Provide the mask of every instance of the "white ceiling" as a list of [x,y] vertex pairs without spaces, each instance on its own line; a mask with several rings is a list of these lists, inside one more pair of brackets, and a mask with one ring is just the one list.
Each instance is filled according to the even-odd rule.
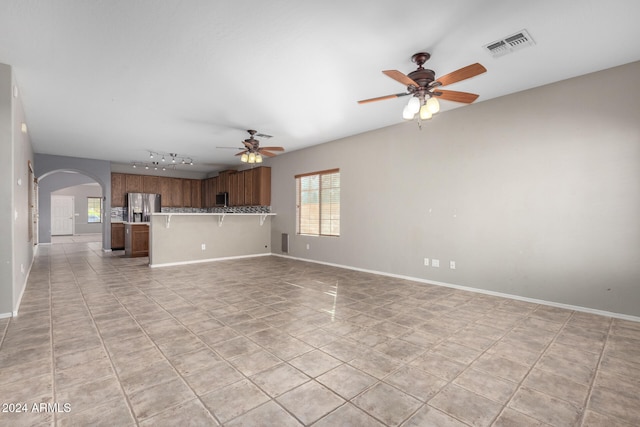
[[[401,113],[408,97],[359,106],[356,100],[403,92],[403,86],[382,74],[381,70],[396,69],[406,74],[416,69],[410,58],[415,52],[426,51],[433,55],[425,65],[439,76],[479,61],[489,72],[446,88],[481,94],[477,102],[580,75],[640,60],[640,3],[636,0],[404,0],[322,0],[244,0],[226,1],[196,0],[49,0],[1,0],[0,5],[0,62],[12,65],[23,103],[33,149],[38,153],[108,160],[118,163],[149,160],[149,151],[175,153],[194,158],[196,171],[211,171],[238,164],[237,151],[216,146],[239,147],[249,128],[274,136],[261,145],[278,145],[290,151],[402,122]],[[482,46],[526,28],[536,45],[494,60]],[[594,90],[594,100],[606,95],[606,82]],[[463,105],[441,101],[443,111]]]

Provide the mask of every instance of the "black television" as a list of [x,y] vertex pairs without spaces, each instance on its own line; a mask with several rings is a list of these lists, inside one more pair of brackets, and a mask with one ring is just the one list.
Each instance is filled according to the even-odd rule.
[[228,205],[228,192],[221,192],[216,195],[216,197],[215,202],[216,206],[220,206],[227,207]]

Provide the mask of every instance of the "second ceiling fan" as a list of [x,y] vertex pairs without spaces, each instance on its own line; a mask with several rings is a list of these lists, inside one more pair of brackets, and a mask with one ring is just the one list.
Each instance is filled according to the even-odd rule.
[[408,88],[405,92],[357,101],[362,104],[405,96],[412,95],[411,99],[403,111],[403,118],[410,120],[419,114],[420,119],[430,119],[433,114],[439,111],[439,104],[436,98],[468,104],[475,101],[479,95],[471,93],[447,90],[441,90],[440,87],[449,85],[481,74],[487,71],[485,67],[478,63],[464,67],[436,79],[434,70],[424,69],[423,65],[430,57],[430,53],[420,52],[412,55],[412,61],[418,65],[417,69],[407,75],[397,70],[387,70],[382,72],[387,76],[401,83]]

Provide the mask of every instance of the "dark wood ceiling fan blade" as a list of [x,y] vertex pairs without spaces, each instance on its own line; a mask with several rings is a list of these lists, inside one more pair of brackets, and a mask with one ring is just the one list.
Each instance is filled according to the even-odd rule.
[[393,79],[405,85],[406,86],[412,86],[419,87],[419,85],[412,79],[403,73],[397,70],[386,70],[381,72],[385,73],[384,74]]
[[282,147],[271,146],[269,147],[262,147],[258,150],[262,150],[279,151],[284,151],[286,150]]
[[276,155],[276,153],[273,153],[269,151],[263,150],[259,150],[259,153],[264,156],[271,157],[277,156]]
[[399,94],[387,95],[385,96],[368,99],[358,101],[359,104],[363,104],[373,102],[389,99],[395,98],[408,95],[408,93],[397,93]]
[[443,86],[449,85],[478,75],[483,73],[487,71],[485,67],[478,63],[475,63],[452,72],[441,77],[436,80],[438,82]]
[[236,154],[234,155],[236,156],[241,156],[243,154],[248,153],[248,150],[245,150],[240,152]]
[[471,93],[465,92],[454,91],[446,90],[438,90],[433,94],[438,98],[450,101],[458,102],[463,103],[471,103],[475,101],[479,96],[479,95]]

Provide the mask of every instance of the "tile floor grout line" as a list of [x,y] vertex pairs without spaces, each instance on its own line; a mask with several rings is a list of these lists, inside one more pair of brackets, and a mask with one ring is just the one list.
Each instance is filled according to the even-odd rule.
[[[485,354],[492,355],[488,351],[495,346],[508,334],[513,331],[525,321],[534,310],[533,310],[525,316],[518,320],[498,338],[494,340],[493,344],[484,350],[475,358],[470,362],[444,386],[439,390],[441,390],[450,385],[457,386],[477,395],[475,391],[469,389],[461,385],[454,384],[454,381],[464,373],[471,369],[479,369],[477,368],[472,368],[472,364]],[[517,391],[522,381],[524,381],[524,376],[520,383],[514,383],[516,386],[509,399],[504,403],[495,402],[502,406],[500,410],[492,419],[490,424],[493,424],[504,411],[507,407],[508,404]],[[452,417],[466,424],[469,424],[451,414],[447,414]],[[470,323],[476,326],[482,318]],[[446,356],[442,356],[450,360],[454,360]],[[443,342],[450,338],[451,334],[449,337],[444,339]],[[457,332],[465,328],[461,328],[455,332]],[[428,402],[425,402],[425,405],[429,405]],[[489,373],[481,369],[481,371]],[[514,381],[508,380],[506,380],[512,382]],[[482,396],[490,400],[489,398]],[[432,407],[438,410],[438,408]],[[505,378],[497,377],[503,379]]]
[[[570,315],[566,318],[562,325],[556,332],[553,337],[540,353],[540,354],[536,359],[531,365],[522,379],[518,382],[516,387],[510,398],[506,401],[503,407],[498,416],[502,414],[509,404],[513,399],[518,390],[520,390],[524,382],[538,363],[544,356],[547,351],[556,341],[561,332],[566,326],[571,318],[575,315],[576,311],[570,311]],[[539,420],[537,417],[530,416],[540,422],[544,422],[543,420]],[[532,317],[531,316],[532,311],[526,318]],[[511,409],[520,413],[522,413],[514,409]],[[493,422],[498,418],[496,417]],[[525,414],[523,414],[529,416],[531,415]]]
[[613,318],[609,318],[609,325],[607,329],[607,334],[603,345],[599,355],[598,361],[595,368],[593,377],[590,382],[588,392],[586,397],[584,401],[583,408],[580,419],[578,425],[583,427],[585,420],[586,414],[593,391],[596,381],[598,374],[600,370],[609,339],[611,335],[614,323]]
[[[157,305],[161,307],[169,316],[179,323],[195,336],[196,336],[198,340],[217,355],[226,363],[230,366],[237,372],[244,377],[244,379],[248,381],[255,386],[268,397],[269,397],[269,401],[265,402],[238,415],[226,421],[230,422],[246,414],[252,410],[264,405],[270,401],[272,401],[296,419],[302,424],[305,425],[302,421],[281,404],[275,397],[271,397],[265,390],[253,381],[250,377],[233,365],[230,360],[218,353],[212,346],[205,342],[194,332],[185,324],[177,318],[163,306],[159,303],[151,296],[145,294],[145,296],[151,300]],[[253,340],[248,336],[235,330],[232,325],[226,323],[221,321],[214,317],[211,317],[215,320],[232,329],[240,334],[239,336],[243,337],[247,339],[260,347],[260,349],[280,360],[280,362],[276,365],[274,367],[282,364],[285,364],[297,370],[299,370],[294,366],[293,366],[287,361],[281,358],[274,354],[267,348],[261,345]],[[200,395],[192,389],[192,390],[201,402],[207,411],[222,425],[224,425],[208,408],[205,403],[201,400]],[[288,392],[297,388],[311,381],[316,380],[305,373],[300,371],[310,379],[286,392]],[[274,368],[270,367],[262,371],[256,372],[252,376],[268,370]],[[288,333],[287,334],[293,338],[296,338]],[[152,338],[148,337],[149,339],[155,343]],[[306,354],[314,350],[310,350],[310,351],[302,354]],[[187,383],[187,385],[191,390],[191,386]],[[173,365],[168,359],[167,361],[173,366]],[[274,326],[270,325],[270,328],[274,328]],[[239,380],[231,384],[233,384],[242,380]],[[214,328],[211,330],[218,329],[219,328]],[[159,351],[162,352],[162,350],[158,348]],[[182,375],[178,371],[178,375]],[[168,289],[172,292],[174,290]],[[251,320],[257,320],[256,318]],[[162,286],[166,288],[163,284]],[[224,342],[229,340],[224,340]],[[242,356],[239,355],[235,357]]]
[[[50,338],[49,340],[51,357],[50,358],[51,368],[52,394],[53,402],[56,402],[57,389],[54,346],[54,335],[53,304],[53,293],[51,281],[51,261],[48,264],[48,274],[49,306],[49,322],[50,332],[49,330]],[[54,411],[52,419],[52,427],[57,426],[57,413]]]
[[[416,343],[420,342],[421,349],[414,357],[410,357],[406,360],[401,360],[384,353],[385,350],[392,350],[390,346],[385,347],[375,348],[375,345],[370,345],[376,343],[375,337],[371,337],[364,342],[358,341],[358,338],[364,338],[364,336],[354,334],[356,330],[343,335],[337,335],[329,330],[339,330],[341,334],[346,328],[340,327],[337,329],[324,329],[328,323],[317,324],[314,322],[309,323],[304,321],[308,309],[315,306],[307,304],[308,298],[313,298],[315,293],[296,293],[296,291],[286,292],[280,285],[274,288],[267,288],[273,290],[273,298],[268,299],[269,303],[257,301],[261,307],[266,307],[272,305],[277,308],[277,313],[287,313],[290,315],[272,319],[278,324],[278,327],[264,321],[263,322],[269,324],[269,329],[282,332],[282,334],[300,341],[309,347],[288,346],[274,347],[273,348],[287,354],[303,350],[303,352],[292,357],[286,356],[289,359],[285,359],[275,356],[270,350],[254,341],[253,338],[258,338],[258,336],[250,338],[247,332],[242,332],[242,330],[248,331],[253,329],[256,325],[249,325],[237,329],[224,321],[219,323],[238,334],[237,336],[246,338],[250,342],[256,344],[258,348],[275,357],[278,362],[277,366],[282,364],[297,369],[292,363],[297,357],[301,357],[313,351],[317,350],[332,357],[331,354],[325,352],[322,347],[329,344],[325,343],[319,348],[317,344],[326,340],[325,333],[329,337],[333,337],[334,340],[343,339],[357,346],[353,348],[365,352],[374,351],[378,354],[397,360],[391,366],[397,363],[401,363],[397,367],[384,375],[382,375],[380,379],[374,376],[375,381],[365,389],[361,390],[353,397],[349,399],[343,398],[345,400],[339,406],[324,414],[310,424],[316,424],[325,418],[342,408],[341,412],[345,412],[345,407],[347,403],[354,405],[354,407],[363,412],[363,420],[365,416],[371,417],[370,420],[374,419],[380,421],[373,413],[361,408],[353,403],[353,399],[362,395],[372,388],[377,386],[381,383],[398,390],[406,395],[417,399],[412,392],[405,392],[401,389],[387,382],[389,378],[400,370],[410,366],[415,360],[432,351],[444,343],[450,342],[459,345],[467,347],[467,342],[464,341],[463,335],[470,339],[469,343],[473,345],[468,347],[479,352],[472,361],[461,366],[462,370],[454,375],[448,382],[443,382],[445,388],[451,384],[462,375],[470,370],[473,363],[480,357],[487,354],[500,343],[505,344],[505,337],[510,333],[514,331],[519,332],[510,338],[508,343],[518,345],[525,344],[522,347],[523,351],[532,348],[527,352],[522,353],[521,358],[526,361],[535,360],[532,362],[525,362],[527,366],[526,373],[522,374],[508,376],[517,380],[520,375],[523,375],[519,381],[512,381],[515,385],[514,390],[501,408],[495,408],[497,412],[497,416],[493,418],[491,422],[501,421],[504,417],[508,417],[511,414],[517,416],[524,413],[516,410],[505,412],[509,404],[514,401],[514,398],[517,392],[522,389],[523,385],[528,378],[534,378],[533,371],[543,358],[547,355],[555,355],[557,349],[561,354],[563,348],[570,350],[574,328],[583,328],[587,333],[590,324],[599,331],[608,325],[604,322],[596,322],[597,319],[591,320],[578,316],[575,311],[563,310],[570,314],[566,317],[563,322],[558,322],[560,317],[554,315],[559,313],[540,311],[540,315],[534,315],[535,311],[526,306],[526,310],[519,306],[507,305],[504,301],[500,300],[498,306],[505,309],[504,313],[511,313],[515,316],[508,315],[507,322],[500,322],[500,331],[501,335],[491,341],[482,339],[473,339],[473,333],[466,333],[460,332],[469,328],[473,325],[488,327],[491,319],[499,320],[500,315],[492,317],[490,314],[493,307],[489,304],[485,304],[485,301],[480,301],[480,305],[472,305],[468,299],[465,303],[462,295],[455,293],[450,301],[440,293],[435,294],[440,304],[446,301],[449,306],[447,306],[450,311],[441,311],[442,307],[435,307],[438,316],[434,317],[433,327],[437,327],[439,322],[434,319],[440,319],[443,331],[448,331],[436,340],[431,341],[434,336],[430,336],[427,332],[428,328],[416,328],[417,324],[411,325],[409,318],[400,316],[396,320],[401,321],[398,325],[410,327],[407,331],[398,335],[389,336],[385,334],[385,342],[391,343],[395,340],[402,340],[397,343],[401,344],[404,339],[414,332],[423,332],[427,335],[415,335],[413,339]],[[94,326],[97,330],[98,336],[101,341],[102,349],[109,358],[115,378],[119,383],[122,396],[127,399],[127,393],[123,391],[123,383],[122,383],[109,353],[106,348],[106,341],[102,338],[102,334],[96,323],[96,318],[105,319],[113,319],[117,320],[117,317],[111,316],[105,316],[110,310],[102,310],[100,305],[102,301],[106,301],[113,297],[113,307],[124,306],[124,310],[128,312],[132,319],[155,347],[163,358],[168,361],[168,359],[160,349],[152,338],[147,334],[145,329],[137,320],[131,313],[136,312],[138,315],[144,311],[135,309],[135,299],[137,295],[144,296],[157,307],[168,313],[169,317],[184,327],[186,331],[201,343],[203,343],[202,350],[208,348],[214,355],[221,356],[214,348],[203,342],[199,335],[193,333],[191,327],[198,328],[199,322],[191,322],[199,316],[189,317],[189,312],[181,309],[187,308],[186,304],[183,308],[181,302],[176,305],[172,304],[170,300],[163,297],[170,294],[164,292],[170,292],[185,301],[185,303],[202,311],[207,313],[206,305],[202,306],[195,305],[192,301],[197,301],[197,295],[201,295],[207,289],[206,284],[206,275],[198,274],[194,275],[178,269],[176,271],[177,275],[175,280],[167,281],[156,281],[156,279],[151,277],[151,274],[147,273],[148,269],[142,269],[136,265],[127,263],[123,264],[118,260],[111,261],[109,256],[99,254],[92,250],[86,254],[78,252],[72,244],[62,246],[65,250],[64,261],[60,260],[48,265],[49,276],[47,285],[49,290],[49,294],[47,299],[49,303],[48,311],[50,316],[49,321],[50,330],[49,331],[49,343],[52,363],[51,370],[53,385],[54,400],[57,392],[57,385],[55,382],[55,347],[59,345],[57,341],[63,341],[69,336],[61,334],[59,329],[55,328],[54,321],[54,314],[58,312],[57,308],[52,305],[55,300],[58,304],[67,302],[66,296],[73,297],[74,301],[70,301],[65,307],[75,307],[75,296],[70,294],[68,295],[62,293],[54,292],[54,288],[56,284],[52,284],[51,279],[51,275],[54,270],[57,274],[66,267],[70,267],[73,271],[75,280],[74,285],[80,292],[82,296],[82,303],[90,316]],[[590,379],[588,390],[585,391],[587,395],[584,401],[583,408],[578,408],[579,415],[576,418],[578,425],[585,424],[587,418],[591,419],[587,414],[587,408],[592,395],[602,389],[597,377],[602,366],[606,367],[607,345],[615,342],[614,328],[616,324],[614,319],[609,318],[608,329],[607,334],[604,338],[604,345],[602,338],[598,338],[601,345],[599,355],[597,355],[597,363],[595,363],[597,353],[585,352],[586,351],[571,353],[570,360],[577,360],[577,364],[583,364],[587,366],[595,365],[594,372]],[[423,299],[415,298],[421,295],[410,286],[407,290],[394,287],[385,292],[376,291],[370,295],[380,304],[385,303],[379,307],[383,308],[391,304],[398,310],[402,310],[402,306],[400,302],[408,304],[407,309],[421,306],[415,302]],[[363,314],[367,314],[366,305],[358,306],[358,310],[349,306],[359,302],[363,303],[372,301],[367,300],[365,301],[362,296],[358,296],[360,292],[359,289],[366,293],[368,289],[375,290],[372,283],[370,287],[362,288],[358,287],[360,283],[365,283],[367,280],[353,276],[355,280],[350,281],[345,277],[347,283],[355,286],[350,288],[345,288],[346,292],[345,296],[342,301],[348,303],[339,305],[345,314],[337,321],[348,323],[350,318],[354,315]],[[224,292],[225,298],[219,301],[227,307],[235,307],[239,313],[249,313],[249,308],[247,308],[247,304],[242,302],[241,298],[234,298],[232,290],[235,284],[243,285],[242,290],[247,290],[251,295],[251,300],[260,287],[244,280],[251,277],[248,275],[243,275],[241,280],[237,282],[221,283],[221,287],[216,288]],[[255,407],[245,411],[238,415],[226,421],[225,424],[230,423],[264,405],[270,405],[268,410],[275,410],[275,406],[271,406],[273,401],[280,409],[276,411],[280,413],[282,417],[291,417],[299,422],[301,421],[291,412],[282,406],[277,399],[282,393],[276,397],[272,397],[259,386],[251,380],[249,376],[238,370],[231,361],[235,356],[230,358],[221,357],[220,361],[225,363],[236,372],[252,384],[259,390],[267,395],[268,400]],[[126,287],[120,285],[112,280],[102,281],[106,276],[105,271],[110,266],[120,272],[126,271],[133,272],[136,276],[137,280],[153,280],[155,284],[158,284],[158,289],[154,286],[148,288],[143,285],[135,287],[135,293],[129,293]],[[300,279],[302,283],[312,287],[314,286],[314,281],[320,283],[320,292],[322,288],[321,284],[327,280],[319,281],[318,278],[327,277],[336,275],[335,271],[321,271],[314,269],[306,276],[299,277],[298,272],[293,266],[288,271],[295,273],[296,277]],[[464,319],[464,325],[452,331],[447,323],[449,319],[455,319],[455,312],[459,312],[460,307],[465,304],[470,308],[481,307],[490,307],[485,310],[477,310],[477,312],[460,312],[460,314],[464,314],[455,324]],[[458,358],[450,360],[465,360],[466,351],[462,347],[450,346],[452,347],[443,348],[443,352],[440,353],[444,359],[449,359],[449,356]],[[542,390],[546,390],[550,382],[535,384],[527,382],[529,388],[533,385],[533,390],[539,390],[548,396],[561,402],[568,402],[564,400],[574,394],[561,394],[562,397],[556,397],[549,394],[554,392],[550,388],[548,393]],[[14,332],[18,330],[16,328],[17,322],[8,321],[4,326],[4,334],[1,338],[0,349],[2,348],[2,341],[6,347],[6,344],[12,341],[7,341],[9,338],[14,336]],[[507,351],[506,346],[497,348],[493,354],[496,357],[502,357],[506,355],[507,360],[518,361],[519,352],[512,353]],[[433,408],[425,401],[418,399],[420,403],[417,409],[410,414],[406,415],[402,423],[406,423],[415,416],[417,412],[423,410],[420,416],[425,416],[427,411],[423,409]],[[304,383],[292,388],[291,390],[313,381],[320,384],[333,392],[332,388],[321,383],[316,379],[323,373],[313,377],[304,371],[302,371],[306,379]],[[436,410],[443,415],[449,417],[451,421],[460,419],[451,414],[463,414],[454,408],[454,410]],[[564,378],[572,379],[573,377],[569,376],[574,370],[568,365],[565,370],[559,371],[560,377],[555,379],[560,381]],[[172,410],[180,404],[164,409],[162,407],[162,411],[147,418],[143,421],[147,422],[155,417],[162,418],[160,415]],[[365,327],[362,321],[367,319],[362,318],[354,319],[354,325],[358,326],[358,330],[366,331],[370,325]],[[395,354],[405,359],[408,354],[412,354],[416,351],[411,347],[407,346],[407,352],[401,353],[390,351],[389,354]],[[540,416],[545,409],[544,408],[535,406],[532,413],[535,415],[527,415],[535,419]],[[171,284],[194,279],[194,284],[185,284],[176,289],[171,289]],[[350,366],[359,371],[361,370],[352,365],[354,358],[346,362],[339,358],[340,366]],[[540,368],[543,372],[552,373],[556,371],[555,366],[547,365]],[[126,403],[129,405],[129,413],[137,425],[139,422],[135,415],[129,402]],[[499,335],[492,333],[492,329],[477,330],[487,334],[487,338]],[[204,410],[209,411],[209,414],[216,420],[215,415],[208,409],[206,405],[201,401],[202,406],[204,406],[203,417],[205,414]],[[310,334],[314,331],[318,332],[323,331],[317,339],[312,340],[313,336]],[[180,351],[190,346],[175,345],[173,348]],[[39,299],[36,301],[30,301],[37,303],[33,307],[37,308],[44,306]],[[615,418],[614,416],[608,416],[600,414],[603,418],[611,420]],[[534,339],[531,343],[531,346],[526,345],[530,335]],[[249,351],[236,356],[247,355],[251,356],[254,352]],[[54,417],[52,422],[55,426],[61,421]],[[231,347],[226,347],[224,353],[232,355],[236,352],[225,351]],[[627,353],[623,353],[625,360],[632,360]],[[202,363],[193,366],[195,367],[204,366],[204,370],[208,365]],[[500,398],[494,394],[488,394],[492,396],[491,400]],[[565,332],[572,334],[568,336],[569,342],[565,339]],[[392,328],[385,331],[389,333],[397,331]],[[430,399],[442,390],[442,387],[429,398]],[[460,385],[461,388],[469,391],[475,393],[464,386]],[[99,300],[102,295],[100,292],[104,292],[104,300]],[[310,344],[305,340],[308,339],[313,342],[317,345]],[[45,312],[38,311],[38,315],[46,315]],[[234,318],[232,322],[237,326],[237,318]],[[104,262],[101,265],[99,258],[105,258]],[[184,319],[190,326],[177,319]],[[168,362],[174,371],[176,370],[172,363]],[[73,318],[64,316],[63,320],[67,319],[71,320]],[[419,322],[421,327],[428,322]],[[157,336],[162,340],[162,331]],[[200,397],[192,388],[195,397]],[[247,357],[247,361],[253,361],[252,357]],[[293,406],[292,410],[298,410],[298,406]],[[164,299],[167,309],[161,303]],[[249,315],[256,320],[260,320],[260,318]],[[395,323],[394,319],[389,318],[388,321]],[[456,334],[461,334],[459,339],[455,338]],[[483,369],[477,368],[484,373],[487,366]],[[382,373],[386,370],[387,366],[383,366]],[[162,292],[154,293],[155,288]],[[577,350],[589,347],[580,346]],[[191,350],[183,353],[194,352],[198,350]],[[455,355],[457,350],[459,350],[459,357]],[[584,358],[580,358],[581,353],[585,354]],[[551,350],[551,346],[560,345]],[[378,367],[373,372],[381,371]],[[316,317],[313,313],[308,315],[312,317]],[[211,390],[222,390],[219,387]],[[475,356],[470,350],[469,355]],[[465,426],[468,422],[461,421]],[[80,258],[74,258],[77,253]],[[277,276],[280,278],[286,278],[286,276]],[[181,373],[177,372],[178,376],[182,377]],[[314,357],[307,360],[314,361]],[[182,416],[189,416],[186,412]],[[576,404],[569,402],[573,407]],[[89,307],[91,302],[93,310]],[[565,366],[563,361],[560,366]],[[583,374],[578,376],[583,379]],[[54,259],[53,253],[50,259]],[[127,299],[130,295],[133,299]],[[210,314],[210,318],[216,318]],[[447,317],[441,317],[442,313]],[[265,342],[262,338],[259,342]],[[86,380],[89,377],[81,377]],[[587,387],[581,387],[584,391]],[[234,263],[229,264],[232,268]],[[395,306],[394,301],[399,303]],[[368,365],[359,364],[363,367]],[[402,381],[397,384],[403,385]],[[32,313],[30,308],[28,314]],[[207,323],[204,325],[208,326],[211,324]],[[331,417],[335,419],[338,415]],[[314,369],[308,372],[315,372]],[[434,408],[434,415],[437,415]],[[130,306],[132,311],[128,311]],[[381,310],[381,314],[386,313]],[[128,348],[124,348],[125,353]],[[537,350],[539,352],[535,358]],[[615,355],[620,355],[616,351]],[[438,368],[435,364],[433,368]],[[504,388],[508,391],[508,386]],[[96,273],[99,277],[95,278]],[[545,320],[550,323],[542,322]],[[490,345],[485,347],[488,342]],[[280,267],[285,264],[279,264]],[[518,311],[523,313],[519,315]],[[550,369],[548,372],[544,369]],[[524,370],[518,370],[519,373]],[[101,319],[100,325],[103,324]],[[149,325],[146,321],[144,324]],[[119,337],[118,334],[113,336]],[[481,396],[486,397],[483,393]],[[292,273],[289,277],[293,277]],[[95,289],[96,293],[92,293]],[[294,323],[298,323],[297,327]],[[589,334],[585,336],[593,336]],[[182,335],[174,335],[178,337]],[[581,369],[579,373],[583,373]],[[578,400],[574,398],[572,401]],[[174,415],[180,416],[178,413]],[[37,291],[40,292],[40,287]],[[288,319],[288,322],[283,322]],[[141,333],[140,337],[144,336]],[[241,349],[246,351],[246,348]],[[327,366],[331,365],[328,362]],[[56,332],[54,337],[54,330]],[[47,345],[45,342],[45,349]],[[258,374],[251,374],[253,376]],[[418,363],[417,367],[420,368]]]
[[[148,295],[138,288],[145,296],[152,301],[171,317],[172,319],[176,321],[191,333],[206,347],[219,357],[233,369],[247,380],[257,387],[268,396],[269,396],[270,400],[276,401],[276,399],[271,397],[260,387],[252,381],[250,377],[243,373],[226,358],[219,353],[209,344],[204,341],[184,323],[177,318],[156,300],[152,296]],[[155,341],[147,334],[143,326],[138,323],[138,322],[128,309],[123,304],[118,297],[116,297],[121,305],[132,317],[141,328],[147,337],[163,355],[163,356],[181,378],[202,404],[203,406],[214,418],[218,422],[222,425],[225,425],[218,418],[207,406],[201,398],[200,394],[195,392],[195,391],[164,353],[157,345]],[[281,361],[279,364],[287,362],[271,353],[265,347],[259,346],[264,350]],[[212,317],[213,319],[218,321],[227,327],[233,329],[233,327]],[[234,419],[247,413],[248,411],[233,418]],[[238,335],[250,339],[243,334]],[[194,351],[188,351],[183,354],[190,353]],[[227,385],[235,384],[239,380]],[[220,329],[218,328],[212,328],[211,330]],[[156,415],[166,412],[165,410]],[[161,286],[165,287],[167,286],[161,284]],[[265,402],[257,407],[262,406]],[[258,344],[251,340],[251,341],[258,345]],[[276,403],[281,406],[277,401]],[[224,340],[224,342],[229,340]],[[231,421],[232,419],[226,421]],[[170,289],[171,292],[174,292]]]
[[[196,398],[210,414],[216,422],[222,425],[218,417],[209,410],[202,400],[199,394],[195,392],[195,391],[165,354],[159,347],[153,338],[149,335],[145,329],[131,312],[122,302],[120,298],[116,294],[112,293],[112,295],[120,305],[129,315],[138,326],[142,332],[146,337],[160,353],[173,370],[179,377],[183,383],[191,390]],[[146,419],[150,419],[154,417],[165,413],[186,402],[180,402],[172,406],[168,407],[161,411],[146,418]],[[161,305],[156,302],[143,292],[144,295],[166,311]],[[132,408],[132,412],[137,424],[140,422]],[[128,395],[124,389],[124,387],[119,379],[123,391],[128,400]],[[157,384],[155,385],[160,385],[170,381],[169,379],[168,381]],[[117,372],[114,365],[114,370]],[[172,316],[171,313],[167,313]]]
[[85,294],[77,279],[76,273],[70,268],[74,277],[74,281],[85,307],[87,310],[100,341],[102,348],[108,359],[119,386],[120,390],[123,395],[129,411],[134,420],[136,426],[139,426],[139,422],[136,416],[129,398],[124,389],[119,375],[111,357],[105,344],[104,339],[96,321],[94,315],[88,302]]

